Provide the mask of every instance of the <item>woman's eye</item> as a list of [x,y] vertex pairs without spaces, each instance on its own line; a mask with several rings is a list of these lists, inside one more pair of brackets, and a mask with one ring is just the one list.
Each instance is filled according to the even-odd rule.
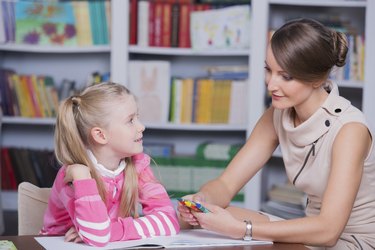
[[282,75],[282,77],[285,81],[289,81],[293,80],[293,77],[292,77],[288,75]]
[[265,66],[264,68],[268,73],[270,70],[271,69],[267,66]]

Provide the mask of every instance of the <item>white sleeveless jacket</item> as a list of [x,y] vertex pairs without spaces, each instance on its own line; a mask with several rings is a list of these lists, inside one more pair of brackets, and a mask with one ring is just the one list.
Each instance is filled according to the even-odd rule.
[[[323,105],[306,121],[295,128],[291,114],[292,109],[280,110],[274,109],[274,125],[279,141],[287,174],[290,181],[299,189],[305,192],[308,197],[306,212],[307,216],[310,216],[319,214],[331,167],[331,161],[332,145],[337,134],[344,124],[351,122],[358,122],[363,124],[368,127],[362,112],[356,108],[346,99],[338,95],[338,86],[330,84],[331,91]],[[372,137],[372,144],[370,152],[365,161],[363,168],[363,175],[357,196],[349,220],[339,241],[335,247],[331,248],[336,250],[351,249],[375,249],[375,161],[374,134],[371,133]],[[339,206],[336,210],[340,211]]]

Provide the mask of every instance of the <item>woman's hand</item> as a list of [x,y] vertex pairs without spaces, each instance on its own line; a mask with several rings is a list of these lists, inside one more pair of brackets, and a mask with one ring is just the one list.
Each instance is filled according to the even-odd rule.
[[[192,226],[197,226],[200,224],[199,223],[193,214],[192,215],[191,209],[185,206],[178,203],[177,209],[179,213],[180,223],[182,228],[186,228],[188,226],[181,224],[184,223],[184,222]],[[201,193],[197,193],[195,194],[189,195],[182,197],[182,198],[194,201],[199,203],[205,200],[204,195]]]
[[75,180],[86,179],[91,179],[92,177],[90,173],[90,169],[86,166],[81,164],[71,164],[73,165],[68,165],[66,168],[64,180],[65,183],[71,183]]
[[65,237],[65,241],[68,242],[74,242],[76,243],[81,242],[83,241],[77,232],[75,228],[76,227],[72,227],[66,232]]
[[210,212],[206,213],[198,212],[193,211],[191,212],[197,222],[203,228],[212,231],[234,238],[242,238],[245,232],[245,223],[239,220],[232,216],[230,212],[218,206],[206,203],[205,201],[200,203],[207,208]]

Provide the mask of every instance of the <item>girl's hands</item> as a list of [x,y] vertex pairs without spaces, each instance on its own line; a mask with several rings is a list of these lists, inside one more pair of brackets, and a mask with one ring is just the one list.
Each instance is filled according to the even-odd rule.
[[[189,208],[178,203],[177,209],[179,213],[180,223],[182,228],[186,228],[184,227],[186,226],[181,223],[186,223],[190,225],[191,226],[198,226],[199,224],[198,220],[197,220],[192,212]],[[189,195],[182,197],[182,198],[190,200],[201,203],[201,202],[205,200],[204,195],[201,193],[197,193],[193,195]]]
[[202,228],[212,231],[234,238],[242,238],[245,233],[245,224],[243,221],[239,220],[232,216],[230,212],[218,206],[206,203],[207,202],[201,202],[201,204],[211,211],[208,213],[197,212],[193,211],[191,212],[197,222]]
[[65,237],[65,241],[68,242],[72,242],[76,243],[81,242],[83,241],[77,232],[75,228],[76,227],[72,227],[66,232]]
[[73,165],[68,165],[66,168],[64,180],[65,183],[71,183],[75,180],[86,179],[91,179],[92,177],[90,173],[90,169],[86,166],[81,164],[71,164]]

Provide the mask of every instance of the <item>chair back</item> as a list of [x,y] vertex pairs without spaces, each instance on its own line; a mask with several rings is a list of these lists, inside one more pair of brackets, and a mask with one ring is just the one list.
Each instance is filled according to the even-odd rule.
[[21,182],[18,187],[18,235],[38,235],[43,225],[43,220],[45,211],[47,207],[49,197],[51,188],[41,188],[36,186],[31,183],[27,182]]

